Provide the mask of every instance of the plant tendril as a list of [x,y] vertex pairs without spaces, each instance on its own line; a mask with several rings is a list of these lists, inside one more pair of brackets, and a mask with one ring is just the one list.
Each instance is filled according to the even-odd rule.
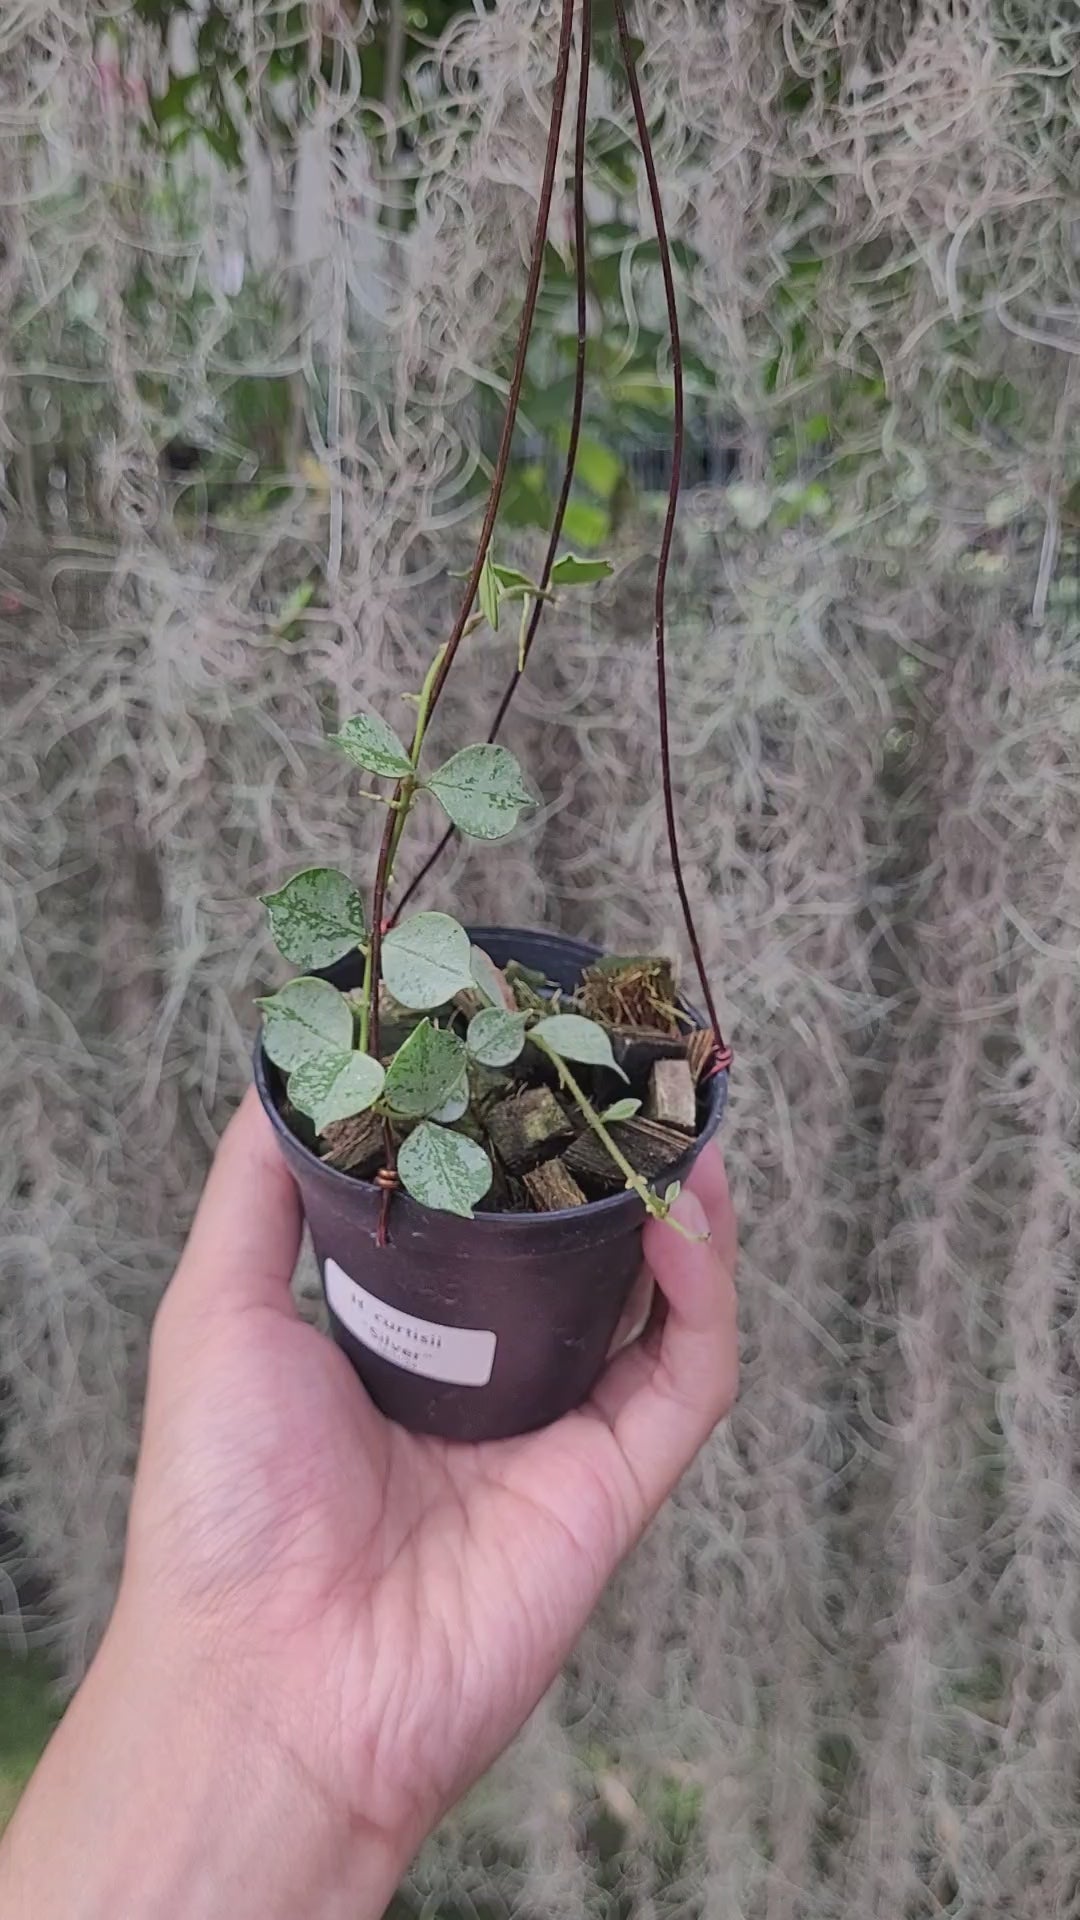
[[685,436],[685,403],[681,337],[671,253],[655,161],[638,77],[636,57],[627,22],[624,0],[613,0],[617,29],[635,117],[654,218],[666,300],[671,348],[674,403],[671,482],[657,565],[655,596],[655,635],[658,714],[663,797],[672,871],[710,1025],[716,1039],[717,1055],[730,1066],[730,1050],[725,1046],[684,876],[678,834],[672,775],[666,647],[666,585],[678,509]]

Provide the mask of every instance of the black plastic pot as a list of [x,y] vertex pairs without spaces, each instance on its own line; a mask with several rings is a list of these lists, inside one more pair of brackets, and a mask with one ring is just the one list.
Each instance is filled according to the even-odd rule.
[[[280,1114],[281,1078],[259,1043],[254,1071],[262,1101],[298,1186],[323,1280],[334,1338],[349,1357],[374,1402],[384,1413],[411,1430],[461,1441],[495,1440],[542,1427],[583,1402],[599,1374],[642,1260],[640,1239],[646,1213],[636,1196],[628,1192],[576,1209],[547,1214],[478,1214],[472,1222],[421,1207],[403,1193],[393,1199],[390,1246],[380,1249],[374,1241],[382,1197],[377,1187],[327,1166],[293,1134]],[[500,966],[515,958],[571,991],[601,950],[557,935],[474,927],[469,934]],[[701,1133],[671,1172],[683,1178],[724,1117],[727,1075],[708,1082],[708,1106]],[[359,957],[329,970],[328,977],[344,989],[360,984]]]

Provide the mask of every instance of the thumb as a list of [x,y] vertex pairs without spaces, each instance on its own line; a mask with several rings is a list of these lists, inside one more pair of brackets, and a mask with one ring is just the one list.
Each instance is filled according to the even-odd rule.
[[648,1222],[644,1235],[644,1252],[666,1307],[646,1338],[616,1358],[594,1392],[594,1403],[605,1417],[632,1472],[643,1501],[642,1524],[656,1511],[719,1420],[730,1410],[736,1392],[738,1357],[734,1272],[736,1249],[735,1223],[720,1152],[707,1149],[672,1211],[684,1234],[659,1221]]
[[222,1136],[182,1258],[170,1286],[169,1299],[177,1305],[242,1308],[259,1305],[294,1311],[289,1290],[298,1255],[303,1222],[298,1193],[278,1148],[254,1087],[249,1090]]

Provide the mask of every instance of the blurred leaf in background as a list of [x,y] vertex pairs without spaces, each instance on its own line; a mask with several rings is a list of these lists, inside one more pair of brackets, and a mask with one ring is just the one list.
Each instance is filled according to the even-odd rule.
[[38,1655],[17,1656],[12,1653],[0,1652],[0,1830],[7,1823],[57,1721],[61,1710],[55,1694],[55,1678],[45,1661]]

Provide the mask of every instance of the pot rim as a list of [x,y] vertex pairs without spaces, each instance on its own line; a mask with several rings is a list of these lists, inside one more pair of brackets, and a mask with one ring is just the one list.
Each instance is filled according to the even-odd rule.
[[[328,1165],[289,1128],[280,1111],[270,1083],[270,1063],[262,1045],[262,1025],[260,1021],[254,1052],[254,1079],[264,1109],[274,1129],[291,1150],[301,1155],[333,1192],[356,1194],[357,1189],[373,1197],[379,1190],[374,1183]],[[543,1214],[512,1212],[475,1212],[471,1221],[455,1218],[455,1227],[505,1232],[509,1229],[535,1232],[538,1221],[563,1224],[607,1221],[630,1205],[645,1212],[641,1202],[631,1190],[623,1190],[601,1200],[589,1201],[582,1207],[555,1210]],[[604,957],[604,948],[550,930],[468,925],[467,930],[474,943],[482,946],[485,935],[497,934],[501,939],[554,940],[575,952],[585,964]],[[692,1154],[695,1159],[717,1132],[725,1111],[728,1071],[715,1074],[706,1124],[687,1142],[685,1152],[675,1166]],[[395,1194],[395,1205],[405,1207],[425,1219],[445,1218],[437,1209],[424,1207],[403,1190]],[[706,1024],[699,1011],[684,999],[681,1003],[699,1028]]]

